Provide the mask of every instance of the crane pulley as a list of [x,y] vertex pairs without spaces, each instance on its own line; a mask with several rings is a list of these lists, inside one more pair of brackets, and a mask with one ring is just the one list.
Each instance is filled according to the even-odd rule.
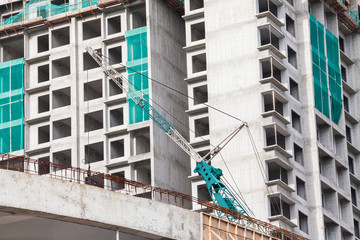
[[[99,65],[103,70],[106,75],[126,93],[128,97],[132,99],[134,103],[141,107],[158,126],[162,130],[195,161],[197,162],[194,172],[199,174],[205,181],[210,195],[214,203],[226,208],[239,212],[239,213],[249,215],[245,209],[226,186],[220,178],[223,174],[221,169],[216,168],[210,165],[209,163],[226,145],[247,123],[244,123],[232,133],[209,153],[202,157],[199,154],[191,145],[167,120],[143,97],[143,93],[139,90],[135,89],[135,87],[108,62],[105,57],[90,47],[87,47],[86,50]],[[234,220],[234,216],[226,216],[230,221]],[[211,157],[207,160],[204,160],[209,156]],[[217,214],[221,217],[221,212]]]

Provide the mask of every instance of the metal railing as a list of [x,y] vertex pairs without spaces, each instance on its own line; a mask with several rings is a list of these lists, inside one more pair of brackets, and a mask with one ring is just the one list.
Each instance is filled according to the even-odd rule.
[[0,169],[16,171],[48,177],[76,183],[90,185],[121,193],[150,199],[174,205],[185,208],[190,208],[193,203],[197,204],[201,207],[201,211],[206,212],[217,211],[234,216],[235,223],[246,228],[280,239],[297,240],[308,240],[308,239],[292,232],[263,221],[243,215],[238,212],[224,208],[210,202],[202,200],[193,196],[145,184],[117,176],[70,166],[32,159],[27,157],[10,155],[11,154],[0,154]]

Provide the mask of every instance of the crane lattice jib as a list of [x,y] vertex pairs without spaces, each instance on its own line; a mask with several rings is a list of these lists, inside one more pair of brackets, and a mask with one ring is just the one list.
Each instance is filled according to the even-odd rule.
[[[239,202],[225,185],[220,178],[222,175],[222,170],[215,168],[207,163],[175,128],[144,98],[141,90],[136,90],[131,83],[111,66],[105,58],[96,51],[89,47],[86,47],[87,51],[101,67],[107,76],[113,80],[123,91],[129,97],[148,114],[153,121],[178,145],[191,157],[197,162],[196,167],[194,171],[201,175],[205,181],[210,195],[214,203],[218,205],[243,214],[249,215]],[[227,215],[226,216],[230,221],[238,219],[238,217]],[[216,154],[219,152],[221,147],[217,146],[215,151],[209,152]],[[224,214],[218,211],[218,214],[221,218]],[[239,132],[236,129],[233,134],[230,135],[230,140],[234,133]]]
[[192,158],[197,162],[201,162],[202,158],[176,129],[143,97],[141,90],[136,90],[132,84],[124,77],[112,66],[108,62],[105,58],[96,51],[89,47],[87,47],[86,50],[101,67],[107,76],[113,80],[123,91],[129,97],[134,101],[134,103],[141,107],[158,126],[178,145]]

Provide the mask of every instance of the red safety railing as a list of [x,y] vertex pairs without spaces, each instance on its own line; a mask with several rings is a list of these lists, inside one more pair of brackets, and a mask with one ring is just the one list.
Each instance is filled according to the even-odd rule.
[[174,205],[185,208],[190,208],[193,203],[200,205],[202,211],[208,212],[215,211],[219,212],[223,216],[229,215],[233,216],[234,222],[242,226],[279,239],[298,240],[308,240],[308,239],[292,232],[263,221],[240,214],[240,213],[200,199],[189,195],[149,185],[112,175],[65,165],[42,161],[25,157],[6,154],[0,154],[0,169],[10,170],[39,175],[77,183],[90,185],[125,194],[133,195],[137,197],[142,197]]

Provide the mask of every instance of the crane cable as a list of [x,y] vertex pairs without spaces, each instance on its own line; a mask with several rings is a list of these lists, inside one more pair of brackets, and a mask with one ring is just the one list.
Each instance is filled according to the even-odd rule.
[[[188,95],[182,92],[164,84],[150,77],[127,66],[121,63],[116,63],[146,78],[156,83],[173,91],[182,95],[195,101],[195,98]],[[241,122],[243,122],[241,119],[224,111],[210,105],[206,103],[201,103],[204,105],[210,108],[219,112],[232,118]],[[114,60],[106,56],[101,53],[97,53],[104,57],[110,60]]]
[[[259,166],[262,177],[267,190],[268,194],[273,194],[272,189],[265,183],[267,182],[266,177],[266,171],[264,167],[261,163],[262,163],[260,156],[248,125],[245,124],[252,147]],[[178,90],[164,84],[140,72],[121,63],[117,63],[117,64],[126,68],[160,85],[173,91],[190,99],[194,100],[196,103],[196,99]],[[238,191],[234,191],[234,189],[224,177],[223,178],[229,185],[233,191],[250,211],[255,217],[255,214],[251,210],[245,201],[245,200],[235,180],[221,153],[220,154],[221,158],[229,173]],[[200,103],[208,107],[225,115],[243,123],[245,123],[244,121],[237,117],[224,111],[210,105],[206,103]],[[149,99],[178,122],[186,128],[195,134],[195,131],[188,127],[183,123],[171,114],[156,102],[149,97]],[[114,60],[98,52],[101,56],[110,60],[114,61]],[[134,88],[144,94],[144,92],[140,89],[136,89],[133,83]],[[278,203],[277,207],[280,212],[282,212]],[[214,147],[214,145],[210,143],[210,145]],[[270,200],[270,204],[274,205],[273,204]],[[205,140],[202,136],[201,139]]]

